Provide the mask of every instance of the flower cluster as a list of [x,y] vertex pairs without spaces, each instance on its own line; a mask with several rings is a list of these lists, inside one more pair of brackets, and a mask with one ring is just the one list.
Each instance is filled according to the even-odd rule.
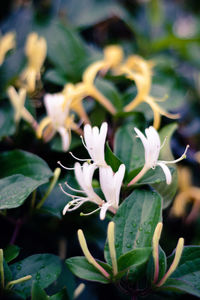
[[[102,221],[105,217],[107,210],[109,210],[113,213],[115,213],[119,205],[119,201],[120,191],[125,172],[125,165],[121,164],[117,172],[115,174],[111,168],[112,167],[106,164],[104,151],[105,143],[108,127],[107,123],[103,123],[99,131],[99,127],[91,127],[88,123],[84,127],[84,139],[83,143],[89,154],[91,159],[92,163],[87,162],[88,160],[81,165],[79,162],[76,162],[74,168],[76,180],[81,188],[81,190],[74,189],[66,183],[66,186],[73,191],[80,194],[84,194],[84,196],[79,196],[73,195],[67,192],[61,187],[64,193],[71,197],[73,200],[68,203],[63,210],[63,215],[68,211],[72,211],[80,207],[83,203],[88,202],[96,203],[99,207],[95,211],[100,210],[100,218]],[[92,186],[92,181],[94,173],[96,169],[99,169],[99,179],[101,188],[105,197],[105,200],[101,199],[97,193],[94,190]]]

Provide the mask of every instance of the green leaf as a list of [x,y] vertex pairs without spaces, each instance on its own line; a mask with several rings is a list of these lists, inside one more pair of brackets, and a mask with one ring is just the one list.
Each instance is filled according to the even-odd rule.
[[31,300],[48,300],[49,298],[45,292],[40,286],[37,282],[33,282],[31,294]]
[[57,256],[50,254],[35,254],[24,259],[10,266],[11,272],[12,270],[13,280],[15,280],[28,275],[32,275],[32,279],[21,283],[12,288],[17,292],[22,292],[26,297],[30,296],[31,290],[32,281],[36,281],[39,286],[43,289],[47,287],[56,280],[59,275],[61,271],[61,265],[60,260]]
[[15,126],[13,110],[11,107],[12,106],[5,105],[7,106],[1,106],[0,113],[0,140],[4,137],[9,136],[13,134],[14,134],[15,130]]
[[34,24],[34,28],[41,36],[45,37],[48,46],[47,49],[47,56],[50,61],[55,67],[56,70],[60,73],[60,77],[66,77],[69,81],[76,82],[81,80],[81,75],[86,63],[87,56],[85,46],[77,32],[69,28],[69,26],[63,26],[60,22],[51,20],[51,22],[45,24]]
[[5,179],[0,179],[0,209],[9,209],[18,207],[23,204],[23,203],[32,192],[41,184],[40,182],[24,176],[19,174],[18,174],[11,176],[3,178]]
[[152,248],[151,247],[147,247],[145,248],[138,248],[130,251],[121,256],[120,257],[118,260],[118,267],[119,271],[122,271],[134,266],[135,267],[146,263],[151,253]]
[[[135,190],[129,197],[125,199],[123,203],[120,206],[113,220],[115,223],[115,243],[117,258],[135,248],[151,247],[152,239],[156,225],[161,219],[161,208],[162,208],[160,196],[156,193],[151,191],[143,190]],[[107,243],[105,249],[105,257],[108,263],[111,262]]]
[[69,298],[65,287],[63,290],[49,297],[48,299],[53,300],[69,300]]
[[194,295],[195,296],[200,297],[200,290],[194,287],[192,283],[191,282],[187,282],[184,280],[177,279],[171,278],[169,278],[166,282],[160,289],[163,290],[170,290],[176,292],[182,292]]
[[12,208],[20,206],[33,191],[39,186],[47,182],[53,174],[44,160],[37,156],[33,154],[24,151],[18,150],[13,151],[5,152],[0,155],[1,173],[0,178],[4,178],[0,180],[0,209]]
[[117,131],[115,136],[114,147],[114,152],[117,157],[125,164],[127,172],[136,171],[144,165],[144,149],[140,139],[137,138],[134,129],[134,124],[127,124],[125,125],[120,127]]
[[4,256],[4,257],[7,263],[8,263],[13,260],[19,255],[20,249],[18,246],[14,245],[9,245],[3,250]]
[[67,78],[63,75],[62,74],[62,73],[56,70],[52,69],[51,69],[47,71],[44,76],[44,80],[48,82],[52,83],[56,85],[62,86],[63,87],[67,82]]
[[[93,265],[89,263],[85,257],[73,257],[66,260],[66,263],[71,272],[78,277],[86,280],[99,282],[102,283],[109,283],[109,280],[102,275]],[[101,262],[101,264],[105,269],[108,269],[109,267],[108,265]],[[98,261],[97,259],[98,263],[100,263],[99,261]]]
[[105,159],[108,165],[112,167],[113,172],[117,172],[119,168],[120,165],[123,164],[121,160],[113,153],[109,146],[108,142],[106,142],[105,153]]
[[122,99],[121,101],[121,96],[119,92],[114,85],[114,84],[108,81],[103,79],[98,78],[95,80],[95,84],[97,88],[114,106],[118,111],[122,110],[123,106]]
[[[152,184],[152,187],[162,196],[163,200],[163,209],[167,208],[169,206],[173,199],[176,193],[178,185],[178,180],[176,167],[175,165],[171,165],[170,169],[172,174],[172,181],[170,185],[167,185],[166,182],[163,182]],[[171,138],[174,132],[177,128],[177,124],[173,123],[166,126],[161,129],[159,133],[161,141],[161,145],[163,143],[166,137],[167,137],[167,139],[163,147],[160,152],[159,159],[162,160],[174,160],[174,158],[172,154],[171,149],[170,142],[171,144]]]
[[35,180],[40,182],[40,184],[42,184],[48,181],[51,176],[53,176],[52,172],[45,161],[36,155],[31,153],[19,150],[12,150],[14,151],[5,152],[0,155],[0,159],[1,171],[0,178],[6,177],[9,176],[16,174],[21,174],[27,177],[29,177]]

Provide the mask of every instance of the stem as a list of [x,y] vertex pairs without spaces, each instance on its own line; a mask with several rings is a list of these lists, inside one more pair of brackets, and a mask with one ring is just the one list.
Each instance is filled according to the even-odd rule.
[[32,194],[31,205],[31,210],[33,210],[35,206],[36,197],[37,189],[35,189]]
[[22,225],[22,223],[21,219],[18,219],[16,222],[16,224],[12,237],[11,236],[10,244],[14,244],[18,235],[20,229]]
[[47,198],[55,186],[56,183],[60,175],[61,171],[61,169],[60,168],[56,168],[54,172],[54,175],[46,192],[43,197],[37,205],[36,208],[37,209],[41,208]]
[[4,286],[4,273],[3,258],[3,249],[0,249],[0,268],[1,282],[1,287],[3,290]]
[[133,185],[134,184],[142,178],[149,169],[148,166],[147,168],[145,164],[144,166],[140,172],[129,182],[128,186]]

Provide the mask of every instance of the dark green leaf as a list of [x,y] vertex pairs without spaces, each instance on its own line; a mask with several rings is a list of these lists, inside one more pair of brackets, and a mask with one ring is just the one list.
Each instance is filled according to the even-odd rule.
[[119,168],[120,165],[123,164],[121,160],[114,154],[110,148],[108,143],[106,143],[105,152],[105,159],[108,165],[112,167],[113,172],[117,172]]
[[33,282],[31,294],[31,300],[48,300],[49,298],[45,292],[40,286],[37,282]]
[[14,280],[28,275],[32,275],[32,279],[17,285],[13,287],[14,290],[22,292],[27,298],[30,295],[32,282],[36,281],[38,285],[42,288],[48,287],[51,283],[55,281],[59,275],[61,271],[61,265],[60,260],[57,256],[50,254],[35,254],[20,261],[10,266]]
[[9,245],[4,249],[3,254],[4,252],[4,257],[7,263],[8,263],[13,260],[19,255],[20,249],[18,246],[14,245]]
[[[166,272],[167,264],[166,256],[165,253],[159,245],[159,273],[158,280],[159,280],[163,277]],[[154,261],[152,256],[151,259],[149,261],[147,269],[147,276],[150,282],[154,281],[153,280],[155,267],[154,269]]]
[[130,251],[121,256],[120,257],[118,260],[118,267],[119,271],[122,271],[126,269],[134,266],[135,267],[146,263],[151,253],[152,248],[151,247],[148,247],[144,248],[138,248]]
[[16,174],[21,174],[27,177],[29,177],[35,180],[40,182],[41,184],[47,182],[51,176],[53,176],[52,172],[45,161],[36,155],[31,153],[19,150],[12,150],[14,151],[5,152],[0,155],[0,159],[1,171],[0,178],[6,177],[9,176]]
[[175,292],[179,292],[186,293],[199,297],[200,297],[200,289],[195,288],[192,282],[188,282],[184,280],[172,278],[169,278],[166,282],[160,289],[163,290],[170,290]]
[[49,297],[50,300],[69,300],[69,297],[68,297],[66,289],[64,288],[63,290],[57,293],[56,294]]
[[[109,280],[102,275],[96,268],[87,261],[85,257],[73,257],[66,260],[66,263],[71,272],[78,277],[84,279],[91,281],[95,281],[103,283],[109,283]],[[106,265],[107,264],[104,264],[104,268]],[[108,264],[107,267],[108,269]]]
[[5,179],[0,179],[0,209],[9,209],[17,207],[23,204],[23,203],[32,192],[41,184],[40,182],[24,176],[19,174],[18,174],[11,176],[3,178]]
[[[115,223],[115,242],[117,258],[135,248],[151,247],[152,239],[156,225],[161,219],[161,208],[162,208],[160,196],[156,193],[151,191],[143,190],[135,190],[120,206],[113,220]],[[105,252],[105,257],[108,263],[110,263],[110,257],[108,249],[108,245],[106,243]]]
[[136,171],[144,165],[144,149],[140,139],[137,138],[134,129],[134,124],[126,124],[118,129],[115,136],[114,147],[114,152],[115,154],[125,165],[128,173],[134,170],[136,170]]

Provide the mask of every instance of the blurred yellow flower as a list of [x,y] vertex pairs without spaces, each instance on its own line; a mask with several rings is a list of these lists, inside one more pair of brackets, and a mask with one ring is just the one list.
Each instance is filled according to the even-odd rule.
[[26,42],[25,51],[28,60],[26,68],[24,70],[21,75],[21,79],[24,85],[28,92],[34,92],[36,85],[36,80],[40,80],[41,74],[41,69],[45,60],[47,51],[47,46],[46,41],[43,37],[39,37],[37,33],[34,32],[29,34]]
[[199,214],[200,208],[200,188],[192,185],[192,176],[190,171],[189,168],[185,167],[179,167],[178,170],[178,180],[179,192],[174,201],[171,210],[171,214],[177,217],[181,217],[185,216],[186,212],[186,207],[189,202],[192,202],[193,204],[191,211],[187,218],[187,222],[190,222],[197,218]]
[[2,65],[2,63],[3,63],[7,52],[15,47],[16,43],[15,42],[15,34],[12,32],[10,32],[6,34],[0,38],[0,65]]
[[161,120],[161,114],[169,118],[175,119],[180,116],[177,114],[171,114],[167,112],[158,105],[157,102],[165,100],[165,98],[161,99],[158,99],[150,95],[151,88],[152,82],[152,72],[153,62],[144,60],[143,58],[136,55],[130,55],[124,64],[119,67],[119,73],[127,75],[126,77],[134,81],[136,85],[137,89],[137,94],[135,98],[126,106],[125,105],[124,111],[128,112],[134,109],[143,102],[147,103],[153,111],[154,117],[154,121],[153,126],[157,129],[159,128]]
[[86,92],[83,84],[81,83],[75,84],[69,83],[65,85],[63,90],[62,93],[64,96],[65,102],[64,100],[64,104],[63,108],[65,105],[69,105],[70,109],[77,113],[83,123],[90,123],[89,119],[82,103],[83,98],[85,98],[86,94]]
[[14,109],[14,114],[15,122],[18,123],[22,117],[22,119],[23,119],[32,125],[32,126],[35,130],[37,127],[37,122],[25,107],[26,94],[26,90],[24,88],[20,88],[18,92],[17,92],[13,86],[9,86],[11,87],[8,87],[7,92],[8,95],[12,105]]

